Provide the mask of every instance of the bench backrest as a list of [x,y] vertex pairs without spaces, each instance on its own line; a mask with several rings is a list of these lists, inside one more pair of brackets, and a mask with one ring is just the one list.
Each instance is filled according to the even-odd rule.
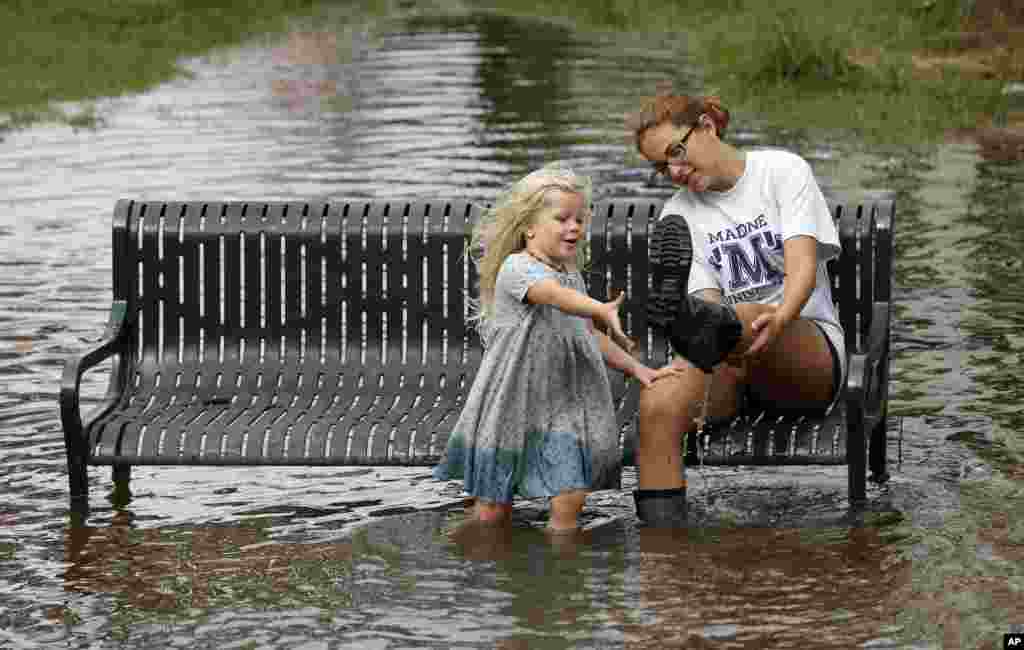
[[[461,384],[473,374],[482,352],[476,332],[465,324],[467,297],[475,295],[476,271],[463,255],[466,237],[479,208],[467,201],[393,201],[355,200],[324,203],[240,202],[140,202],[121,200],[115,209],[113,235],[114,295],[137,325],[132,365],[137,377],[171,369],[201,366],[243,369],[257,367],[338,367],[391,368],[414,374],[417,366],[435,373],[447,368]],[[649,277],[646,243],[650,228],[661,212],[662,200],[632,199],[595,202],[589,233],[592,263],[587,273],[590,294],[603,299],[613,289],[626,289],[626,330],[640,339],[641,352],[652,365],[666,360],[665,340],[648,328],[645,311]],[[868,334],[873,301],[890,299],[892,263],[891,202],[831,205],[838,222],[843,254],[828,267],[850,350],[859,349]]]

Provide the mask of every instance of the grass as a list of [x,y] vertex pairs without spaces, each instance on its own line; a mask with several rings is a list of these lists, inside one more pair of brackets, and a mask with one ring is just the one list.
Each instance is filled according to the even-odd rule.
[[571,9],[551,0],[528,4],[517,0],[491,0],[488,6],[503,13],[538,14],[582,28],[649,33],[657,30],[678,33],[688,55],[705,69],[705,94],[719,94],[731,109],[757,116],[773,124],[825,131],[850,131],[871,144],[890,143],[894,145],[935,142],[950,129],[970,128],[991,120],[1001,110],[1003,82],[1013,78],[1008,69],[1003,78],[980,79],[956,65],[934,65],[925,71],[914,64],[914,55],[956,48],[955,34],[969,17],[962,15],[960,0],[901,1],[866,0],[844,3],[823,3],[810,0],[783,0],[767,3],[751,0],[727,0],[713,5],[695,0],[602,0]]
[[[955,51],[957,32],[967,18],[961,14],[961,0],[863,0],[847,3],[822,3],[809,0],[781,0],[771,3],[748,0],[724,0],[713,6],[693,0],[592,0],[570,6],[556,1],[490,0],[488,8],[503,13],[539,17],[583,29],[678,33],[688,55],[706,70],[704,92],[720,94],[733,111],[755,115],[771,124],[815,131],[852,132],[857,140],[898,145],[939,140],[948,129],[969,128],[988,121],[1001,110],[1003,78],[979,79],[955,66],[935,65],[924,74],[911,57],[924,52]],[[0,95],[0,131],[44,120],[62,120],[77,128],[90,128],[100,123],[89,107],[71,117],[59,104],[140,91],[183,74],[177,63],[180,58],[239,43],[254,35],[285,31],[290,17],[310,14],[333,3],[311,0],[109,0],[10,0],[0,5],[0,32],[7,44],[0,59],[6,92]],[[463,0],[436,0],[432,9],[478,11],[480,4]]]
[[825,130],[853,130],[872,141],[891,141],[895,144],[940,139],[948,129],[973,127],[999,109],[1001,84],[998,80],[974,80],[955,67],[940,68],[926,77],[916,71],[912,55],[925,49],[933,32],[952,28],[950,11],[931,17],[881,6],[848,15],[843,7],[826,9],[826,14],[809,12],[801,7],[790,6],[769,16],[762,10],[747,19],[749,39],[742,39],[726,29],[704,31],[702,37],[714,60],[713,66],[729,95],[738,95],[743,103],[771,121],[784,124],[807,124]]
[[316,0],[263,0],[254,3],[241,0],[51,0],[41,3],[34,0],[8,0],[0,5],[0,35],[7,44],[0,54],[0,75],[4,80],[5,93],[0,94],[0,114],[7,115],[6,128],[16,128],[44,119],[64,119],[79,128],[96,125],[88,109],[82,115],[66,116],[58,104],[139,91],[183,74],[177,63],[179,57],[199,54],[214,48],[239,43],[252,35],[285,30],[288,17],[307,13],[317,4]]

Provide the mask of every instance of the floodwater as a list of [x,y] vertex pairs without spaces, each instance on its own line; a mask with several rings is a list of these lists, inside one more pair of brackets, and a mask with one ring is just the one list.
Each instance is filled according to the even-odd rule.
[[[111,301],[110,217],[115,199],[297,199],[452,197],[490,200],[501,186],[553,158],[568,160],[594,177],[597,198],[667,194],[644,185],[647,174],[621,135],[622,114],[664,78],[684,90],[700,90],[701,69],[686,59],[679,40],[588,32],[542,21],[485,14],[363,16],[341,12],[334,19],[184,63],[192,75],[137,95],[99,101],[97,129],[45,126],[4,134],[0,147],[0,491],[0,648],[606,648],[948,648],[1001,647],[1002,635],[1024,623],[1023,410],[1024,288],[1024,162],[993,155],[969,139],[930,148],[865,151],[856,141],[811,139],[800,130],[767,129],[752,116],[735,115],[734,141],[743,146],[785,146],[809,158],[827,195],[842,200],[892,196],[898,202],[895,348],[890,429],[891,482],[870,487],[865,511],[847,509],[845,468],[713,468],[689,472],[695,525],[686,531],[656,531],[636,526],[630,492],[636,475],[627,468],[623,491],[592,494],[585,514],[586,532],[558,539],[544,535],[545,503],[519,502],[510,533],[462,530],[459,486],[432,481],[428,468],[134,468],[129,502],[108,501],[109,472],[92,470],[92,514],[84,524],[69,517],[63,440],[56,403],[63,362],[99,340]],[[107,364],[83,380],[84,410],[96,404],[105,389]]]

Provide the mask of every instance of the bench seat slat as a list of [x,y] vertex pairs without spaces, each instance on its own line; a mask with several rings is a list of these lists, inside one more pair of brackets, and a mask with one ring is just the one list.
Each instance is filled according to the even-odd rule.
[[875,299],[875,284],[874,279],[876,258],[873,236],[875,225],[874,210],[866,209],[862,206],[859,212],[857,240],[859,245],[857,259],[859,268],[857,305],[861,327],[859,334],[859,341],[862,346],[868,341],[873,308]]
[[[234,405],[187,402],[175,409],[165,408],[171,418],[189,426],[169,426],[170,422],[148,421],[147,432],[142,438],[143,456],[157,455],[155,447],[160,431],[166,429],[173,444],[164,451],[164,455],[176,456],[178,437],[184,435],[184,455],[219,456],[221,434],[225,436],[226,449],[236,456],[261,457],[264,434],[269,426],[267,458],[293,458],[306,455],[304,431],[313,420],[325,419],[367,435],[350,437],[353,453],[368,449],[376,451],[375,458],[398,454],[406,456],[413,424],[425,416],[447,414],[449,419],[457,417],[461,401],[457,400],[441,411],[431,407],[437,394],[420,395],[422,408],[414,410],[403,408],[375,410],[367,402],[371,392],[365,391],[363,408],[353,408],[336,405],[329,409],[330,400],[324,399],[314,411],[300,394],[296,406],[288,406],[296,395],[279,394],[250,405],[251,396],[239,394]],[[140,433],[139,417],[129,418],[113,418],[105,429],[115,437],[104,439],[104,448],[111,450],[121,447],[121,455],[127,458],[134,456]],[[810,429],[804,429],[797,443],[797,450],[801,456],[835,455],[830,436],[814,454],[809,441]],[[745,448],[746,428],[738,435],[728,437],[719,432],[712,433],[711,449],[728,444],[736,451]],[[393,428],[397,434],[393,447],[368,447],[368,434],[375,425],[379,429],[376,434],[386,440]],[[771,418],[754,428],[755,444],[764,455],[767,445],[766,437],[773,429]],[[632,417],[638,391],[616,391],[625,406],[619,411]],[[775,443],[776,456],[786,455],[789,423],[774,427],[780,434]],[[823,426],[824,435],[831,436],[829,428],[841,424],[843,420],[841,407]],[[287,455],[283,446],[287,423],[293,424],[299,433],[293,431]],[[416,449],[410,460],[418,456],[434,456],[440,451],[427,448]],[[247,432],[250,436],[250,447],[245,454],[241,454],[241,442]],[[399,395],[399,403],[412,404],[418,394]],[[845,429],[840,428],[836,443],[841,450],[845,442]],[[210,432],[214,421],[225,424],[215,435]],[[309,455],[323,454],[319,444],[313,444]],[[347,448],[331,455],[344,456],[349,452]],[[201,444],[203,433],[207,433],[205,446]],[[409,424],[399,421],[404,417]]]
[[[380,424],[385,421],[390,409],[392,397],[397,390],[398,378],[390,373],[373,373],[372,398],[360,418],[350,428],[350,442],[353,453],[360,453],[371,456],[382,456],[386,455],[386,434]],[[384,443],[380,442],[383,435],[385,438]]]
[[282,300],[283,258],[279,234],[269,231],[270,227],[286,223],[286,212],[290,206],[283,204],[277,204],[269,207],[267,212],[268,230],[261,239],[264,257],[263,288],[264,297],[263,307],[265,318],[266,340],[265,349],[267,365],[276,366],[283,362],[281,343],[283,328],[281,321]]
[[[724,423],[709,424],[706,432],[709,440],[705,453],[705,464],[758,464],[757,458],[780,461],[786,458],[805,464],[839,464],[845,462],[846,427],[844,410],[841,403],[825,418],[775,413],[751,413]],[[691,434],[688,446],[688,464],[697,460],[697,434]]]
[[347,457],[353,455],[366,455],[368,439],[366,429],[358,429],[359,424],[366,421],[376,401],[380,399],[378,389],[381,379],[381,375],[378,369],[368,368],[360,372],[345,375],[345,387],[339,391],[341,397],[332,412],[337,418],[337,434],[333,437],[330,455],[336,457]]
[[162,234],[160,241],[165,256],[160,265],[163,281],[162,295],[164,302],[164,316],[162,320],[164,331],[164,342],[161,355],[164,360],[170,359],[177,360],[181,337],[180,324],[184,316],[181,295],[186,289],[181,283],[181,270],[183,248],[180,244],[178,234],[184,205],[177,203],[169,203],[164,206]]
[[244,395],[237,395],[233,404],[224,405],[224,417],[220,420],[221,426],[217,427],[220,438],[220,444],[218,450],[229,456],[242,456],[244,451],[245,434],[250,431],[249,421],[251,420],[250,412],[251,404],[251,399],[246,399]]
[[840,263],[838,266],[839,290],[838,302],[840,319],[843,324],[848,350],[858,349],[861,328],[858,321],[860,314],[856,303],[859,297],[857,285],[858,281],[858,266],[856,260],[858,248],[857,233],[858,209],[852,209],[839,220],[839,233],[842,252]]
[[417,431],[408,427],[406,422],[414,404],[419,400],[423,401],[423,390],[418,386],[419,378],[415,373],[404,373],[399,379],[404,382],[403,386],[395,391],[395,396],[388,409],[385,424],[377,433],[376,444],[371,451],[371,455],[406,455],[410,454],[411,439]]
[[401,415],[406,419],[399,421],[396,425],[397,432],[403,441],[408,440],[408,444],[405,448],[409,458],[435,458],[441,454],[447,442],[447,433],[455,423],[469,390],[468,382],[462,389],[459,384],[465,382],[464,373],[461,369],[443,368],[436,368],[424,373],[422,391],[417,391],[418,403],[410,406],[408,412]]

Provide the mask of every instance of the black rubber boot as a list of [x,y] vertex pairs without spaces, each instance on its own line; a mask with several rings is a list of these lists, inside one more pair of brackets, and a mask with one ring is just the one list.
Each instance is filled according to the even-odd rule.
[[667,214],[655,223],[651,231],[648,244],[648,257],[651,271],[652,287],[647,306],[648,320],[655,326],[666,331],[677,318],[679,312],[681,299],[687,294],[687,282],[693,254],[691,236],[688,224],[683,216],[676,214]]
[[689,227],[684,217],[677,214],[667,214],[653,226],[649,243],[649,260],[651,265],[652,289],[647,308],[649,321],[665,333],[674,350],[707,374],[733,350],[742,337],[743,325],[732,307],[706,301],[687,294],[687,282],[693,254],[692,240]]
[[637,490],[633,492],[637,517],[649,527],[678,527],[685,524],[687,515],[686,486],[680,488],[653,490]]
[[670,326],[668,332],[669,341],[675,351],[706,373],[711,373],[714,366],[722,362],[729,353],[736,347],[742,336],[743,326],[734,309],[730,306],[705,301],[693,296],[686,296],[681,302],[677,318]]

